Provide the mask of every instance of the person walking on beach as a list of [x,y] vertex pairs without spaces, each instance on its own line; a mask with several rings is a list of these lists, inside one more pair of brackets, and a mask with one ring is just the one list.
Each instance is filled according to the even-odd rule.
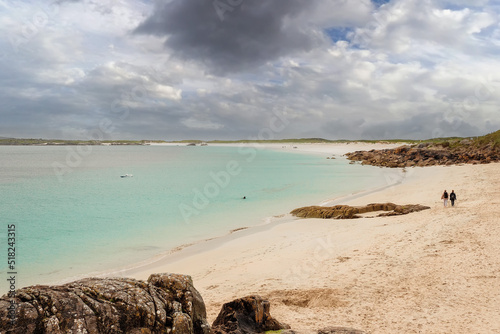
[[444,200],[444,207],[447,207],[448,198],[448,194],[446,190],[444,190],[444,194],[443,192],[441,199]]
[[454,204],[454,203],[456,199],[456,193],[455,195],[454,190],[451,191],[453,192],[451,192],[449,197],[451,202],[451,205],[453,208]]

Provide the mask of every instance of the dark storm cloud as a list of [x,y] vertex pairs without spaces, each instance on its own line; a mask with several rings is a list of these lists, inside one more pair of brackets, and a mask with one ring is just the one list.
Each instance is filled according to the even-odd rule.
[[[154,13],[134,31],[137,33],[168,37],[164,43],[179,57],[203,63],[208,66],[212,72],[220,74],[250,69],[282,56],[309,50],[322,42],[323,36],[315,32],[307,24],[307,13],[316,5],[316,1],[287,0],[283,1],[251,1],[247,0],[237,1],[218,0],[214,1],[198,0],[175,0],[162,4],[157,3]],[[237,6],[232,6],[228,3],[241,3]],[[225,5],[216,5],[221,3]]]
[[[499,75],[500,62],[491,54],[498,54],[497,35],[491,28],[498,25],[498,8],[492,7],[446,10],[437,5],[452,1],[382,0],[362,1],[328,0],[301,1],[297,0],[215,0],[219,11],[214,6],[214,0],[172,0],[136,1],[56,0],[50,14],[48,20],[33,21],[34,15],[40,12],[39,2],[30,1],[4,1],[6,16],[1,20],[0,47],[0,137],[92,139],[97,130],[105,139],[248,139],[268,135],[277,114],[282,117],[286,126],[270,134],[276,138],[315,137],[357,139],[420,138],[475,135],[495,131],[500,127],[497,106],[500,102]],[[368,49],[355,48],[345,36],[366,31]],[[434,14],[420,17],[416,25],[414,16],[421,12]],[[488,0],[473,0],[477,4],[486,4]]]

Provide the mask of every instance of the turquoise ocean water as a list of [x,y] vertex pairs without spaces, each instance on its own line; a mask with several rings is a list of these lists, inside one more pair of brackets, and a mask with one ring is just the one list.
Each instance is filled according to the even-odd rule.
[[[225,234],[232,229],[265,223],[270,217],[286,213],[297,207],[316,204],[326,199],[385,185],[382,169],[350,164],[344,159],[328,160],[325,155],[273,150],[231,147],[111,146],[74,147],[70,146],[0,146],[0,242],[2,246],[0,257],[0,275],[7,276],[7,225],[16,225],[16,239],[17,287],[35,284],[50,284],[66,279],[128,265],[145,260],[180,245]],[[1,278],[0,295],[7,292],[7,283]],[[122,174],[132,174],[134,177],[120,178]]]

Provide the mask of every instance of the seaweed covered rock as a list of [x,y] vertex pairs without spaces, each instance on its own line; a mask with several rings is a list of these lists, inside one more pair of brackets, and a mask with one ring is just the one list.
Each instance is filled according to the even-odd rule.
[[393,210],[386,213],[381,213],[377,216],[383,217],[384,216],[388,216],[405,215],[410,213],[422,211],[428,209],[430,209],[430,207],[417,204],[418,205],[397,205]]
[[286,329],[290,328],[288,325],[282,324],[273,318],[270,314],[270,305],[269,301],[263,299],[259,296],[249,296],[229,302],[223,305],[220,313],[212,325],[212,334],[244,334],[263,333],[266,331]]
[[[47,333],[131,333],[208,334],[210,329],[206,319],[206,310],[202,297],[194,287],[190,276],[173,274],[155,274],[150,276],[147,282],[122,278],[111,279],[89,278],[58,286],[33,286],[16,290],[15,296],[7,295],[0,298],[0,332],[16,334]],[[16,319],[12,322],[7,311],[13,303],[16,307]]]
[[397,205],[393,203],[374,203],[364,206],[356,207],[345,205],[338,205],[330,207],[316,206],[312,206],[299,208],[292,211],[291,214],[297,217],[304,218],[340,219],[348,219],[361,218],[360,214],[381,211],[387,211],[387,212],[378,214],[378,216],[386,216],[403,215],[414,212],[430,209],[430,207],[417,204],[403,205]]
[[329,328],[322,329],[318,331],[318,334],[365,334],[365,332],[358,330],[350,328],[342,327],[327,327]]
[[358,213],[358,209],[347,205],[337,205],[332,207],[312,206],[299,208],[292,211],[291,214],[298,217],[305,218],[311,218],[334,219],[348,219],[359,218]]

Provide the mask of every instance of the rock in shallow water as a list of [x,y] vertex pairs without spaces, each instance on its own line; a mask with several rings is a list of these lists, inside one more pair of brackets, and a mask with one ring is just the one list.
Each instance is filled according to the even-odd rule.
[[386,216],[403,215],[414,212],[430,209],[430,207],[417,204],[417,205],[412,204],[408,205],[397,205],[393,203],[373,203],[365,206],[356,207],[345,205],[338,205],[330,207],[314,206],[304,207],[293,210],[291,214],[297,217],[306,218],[340,219],[349,219],[360,218],[359,214],[381,211],[385,211],[387,212],[378,214],[378,216]]
[[[0,333],[19,334],[42,333],[117,333],[137,334],[142,333],[209,334],[210,328],[206,320],[206,310],[202,297],[194,287],[190,276],[173,274],[155,274],[150,276],[147,282],[124,278],[110,279],[89,278],[59,286],[33,286],[16,290],[16,298],[6,295],[0,298]],[[8,312],[12,300],[17,309],[15,321],[11,322]]]

